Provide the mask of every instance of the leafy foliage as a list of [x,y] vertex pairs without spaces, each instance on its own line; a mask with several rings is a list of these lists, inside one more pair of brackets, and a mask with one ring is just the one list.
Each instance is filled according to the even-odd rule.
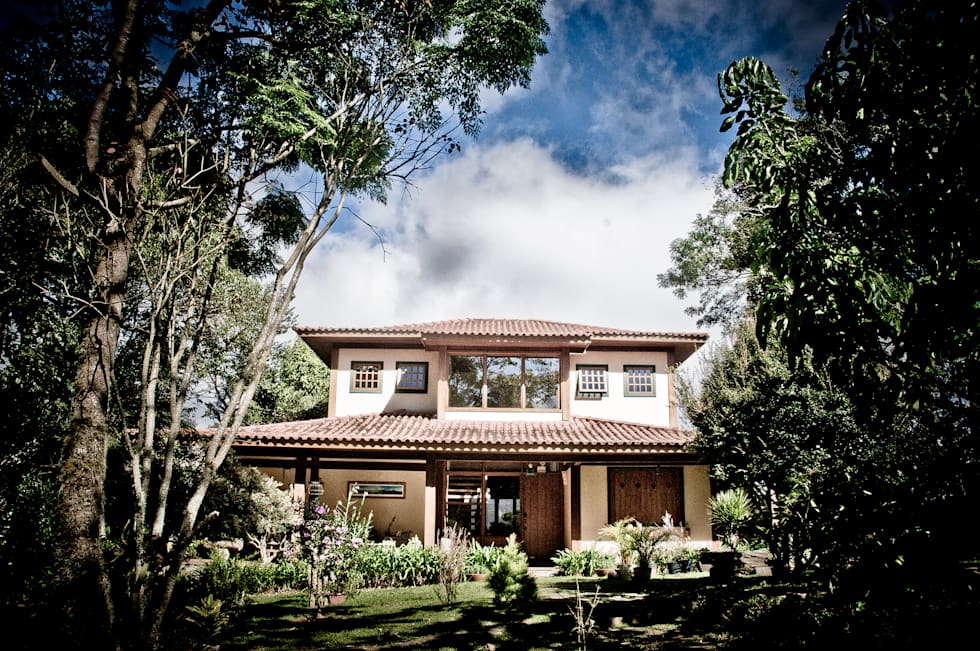
[[[0,35],[0,109],[12,118],[0,126],[0,149],[8,162],[0,179],[0,215],[13,243],[36,242],[37,248],[22,246],[0,270],[16,290],[0,298],[0,311],[24,324],[63,296],[52,316],[75,327],[81,341],[65,375],[76,382],[61,429],[67,461],[60,466],[57,603],[70,637],[106,647],[149,648],[157,646],[183,551],[194,538],[204,498],[225,459],[292,299],[306,257],[342,215],[350,195],[383,199],[388,188],[460,146],[454,133],[476,134],[481,121],[480,92],[527,83],[534,59],[545,52],[541,0],[489,4],[473,1],[382,3],[326,0],[183,3],[157,0],[118,3],[40,0]],[[204,377],[215,387],[214,435],[177,519],[169,506],[176,442]],[[114,536],[126,534],[127,567],[105,557],[99,534],[107,528],[102,504],[133,504],[128,527],[112,529]],[[310,206],[272,180],[302,164],[320,173],[319,191]],[[129,458],[131,486],[121,487],[106,474],[109,444],[118,431],[139,431],[118,439]],[[32,328],[2,333],[3,362]],[[265,274],[271,285],[259,292],[235,274]],[[229,312],[237,307],[259,317],[241,321]],[[36,251],[36,264],[30,261],[20,251]]]
[[434,548],[426,548],[416,536],[403,545],[377,544],[364,545],[361,549],[359,558],[366,588],[388,588],[427,585],[437,581],[440,569],[439,551]]
[[260,381],[246,419],[249,424],[256,424],[320,418],[326,415],[330,383],[329,371],[325,364],[302,339],[297,338],[287,345],[278,347],[273,350],[269,364]]
[[500,556],[503,552],[502,548],[492,544],[486,545],[481,544],[478,540],[472,539],[469,542],[465,562],[465,568],[468,573],[488,573],[498,564]]
[[721,491],[712,496],[708,503],[709,519],[715,533],[730,550],[734,551],[738,549],[740,542],[751,525],[754,514],[754,508],[748,493],[743,489],[739,487]]
[[766,349],[760,346],[750,321],[735,331],[728,347],[718,347],[705,361],[704,375],[699,386],[683,379],[679,386],[680,400],[698,433],[692,447],[712,468],[714,479],[720,490],[746,490],[760,510],[759,532],[770,551],[784,569],[792,566],[801,571],[810,564],[824,562],[831,571],[839,565],[826,555],[839,559],[854,557],[868,532],[867,524],[860,524],[875,493],[902,480],[892,474],[888,442],[859,427],[853,406],[844,388],[835,385],[810,362],[791,365],[787,353],[773,341]]
[[362,588],[364,580],[359,561],[359,551],[368,540],[371,530],[371,515],[363,516],[359,505],[350,498],[329,509],[321,505],[315,506],[305,519],[299,529],[299,545],[302,558],[306,561],[309,569],[309,607],[317,612],[327,604],[328,596],[335,595],[353,596]]
[[[888,591],[897,566],[922,562],[931,546],[958,547],[965,557],[975,553],[955,544],[958,515],[978,498],[977,384],[980,356],[975,334],[980,318],[980,256],[975,219],[980,203],[975,182],[977,161],[964,147],[977,140],[977,5],[969,1],[903,3],[891,15],[876,2],[859,0],[849,3],[792,113],[772,69],[752,57],[733,62],[719,78],[724,130],[736,130],[725,164],[724,183],[736,200],[742,221],[727,222],[716,239],[705,225],[680,253],[711,282],[727,283],[738,276],[714,273],[742,268],[760,342],[776,357],[761,352],[753,365],[731,366],[729,390],[723,382],[707,389],[731,423],[702,414],[699,425],[714,459],[722,459],[721,480],[744,486],[759,504],[768,504],[762,485],[743,480],[762,478],[761,467],[772,464],[780,502],[769,514],[794,530],[794,555],[808,548],[853,564],[855,581]],[[734,264],[733,238],[747,255]],[[769,384],[742,376],[753,370],[763,373]],[[678,277],[685,287],[697,272]]]
[[580,550],[562,549],[551,559],[560,574],[568,576],[590,576],[598,569],[615,567],[615,559],[612,555],[603,553],[591,547]]
[[516,539],[516,534],[511,534],[507,540],[507,544],[503,547],[497,564],[491,571],[487,582],[494,595],[494,604],[510,612],[518,612],[521,608],[526,607],[537,598],[537,586],[534,579],[529,573],[528,557],[522,549]]

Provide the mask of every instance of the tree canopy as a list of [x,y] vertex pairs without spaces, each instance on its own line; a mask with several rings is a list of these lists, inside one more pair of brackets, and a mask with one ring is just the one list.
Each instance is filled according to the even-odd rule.
[[[865,499],[856,519],[874,541],[860,550],[865,561],[894,568],[927,544],[947,544],[956,538],[959,516],[978,496],[977,376],[980,353],[976,333],[980,320],[980,240],[976,236],[978,159],[968,150],[978,137],[978,9],[975,2],[905,2],[890,13],[873,1],[857,0],[849,4],[798,98],[791,103],[768,65],[752,57],[733,62],[719,78],[724,130],[735,129],[735,138],[726,158],[723,182],[734,209],[718,211],[723,218],[698,222],[691,236],[672,245],[675,267],[660,280],[680,290],[712,288],[723,300],[733,278],[741,284],[762,345],[785,349],[790,368],[811,363],[828,376],[828,385],[846,390],[861,439],[875,438],[867,453],[853,458],[847,481],[860,477]],[[851,438],[847,427],[832,438],[840,445]],[[800,441],[796,454],[803,458],[814,450]],[[722,304],[708,293],[701,310]],[[807,431],[802,424],[795,428],[795,437]],[[759,436],[770,430],[757,423]]]
[[[342,215],[351,195],[383,200],[388,188],[460,146],[460,137],[476,134],[481,123],[480,92],[528,84],[534,59],[545,52],[542,0],[490,3],[474,0],[199,0],[41,0],[17,15],[0,37],[0,106],[10,118],[0,125],[0,142],[6,163],[0,217],[12,238],[41,245],[40,264],[18,254],[0,268],[18,290],[0,296],[0,309],[17,317],[2,339],[4,359],[24,343],[42,305],[74,325],[77,350],[68,361],[72,390],[65,414],[56,542],[57,574],[52,599],[61,602],[73,638],[99,647],[158,647],[181,555],[192,538],[207,490],[228,454],[287,312],[306,258]],[[192,388],[209,375],[224,375],[214,431],[178,518],[167,517],[173,460]],[[106,564],[106,455],[113,439],[125,447],[134,509],[124,563]],[[283,181],[302,164],[321,176],[318,195],[304,205]],[[253,331],[217,314],[247,295],[258,312]],[[255,297],[247,276],[268,284]]]

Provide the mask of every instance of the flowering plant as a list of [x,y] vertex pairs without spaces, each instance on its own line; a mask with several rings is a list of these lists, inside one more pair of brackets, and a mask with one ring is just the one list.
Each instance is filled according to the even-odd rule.
[[368,539],[371,526],[371,515],[362,516],[359,505],[353,505],[349,496],[347,502],[338,502],[337,506],[329,509],[321,505],[314,507],[300,526],[299,543],[301,553],[308,566],[309,607],[318,610],[327,603],[331,595],[353,595],[359,590],[363,582],[363,574],[360,568],[359,551]]

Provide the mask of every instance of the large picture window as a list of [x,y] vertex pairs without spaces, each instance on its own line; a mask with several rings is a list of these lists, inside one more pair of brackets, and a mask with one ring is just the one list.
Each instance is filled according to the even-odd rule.
[[557,409],[559,405],[559,358],[513,355],[450,355],[449,408],[522,409]]

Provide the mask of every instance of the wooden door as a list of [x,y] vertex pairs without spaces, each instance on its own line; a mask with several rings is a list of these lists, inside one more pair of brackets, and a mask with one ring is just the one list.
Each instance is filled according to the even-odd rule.
[[681,468],[609,468],[608,473],[609,495],[609,521],[614,522],[626,517],[632,517],[645,524],[661,524],[664,513],[670,513],[675,524],[684,521],[685,517],[683,510],[683,472]]
[[549,559],[563,547],[563,487],[561,473],[550,472],[524,476],[521,480],[521,495],[522,529],[524,550],[530,558],[542,561]]

